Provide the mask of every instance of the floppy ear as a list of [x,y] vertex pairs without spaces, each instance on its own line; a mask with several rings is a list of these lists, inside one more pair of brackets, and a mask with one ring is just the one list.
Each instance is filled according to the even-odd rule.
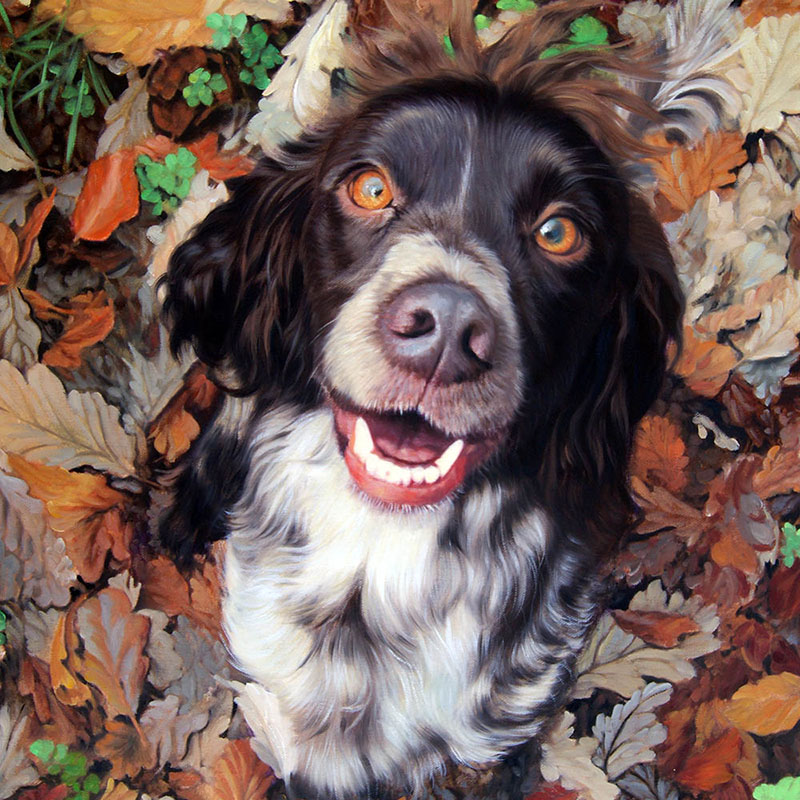
[[679,344],[684,301],[669,248],[660,225],[640,197],[632,195],[629,205],[629,231],[617,296],[598,333],[593,346],[580,369],[572,396],[579,398],[574,405],[565,408],[554,426],[543,462],[545,485],[555,502],[577,518],[594,520],[591,544],[604,553],[614,544],[607,535],[622,536],[632,508],[627,490],[627,466],[635,427],[657,396],[667,371],[667,346],[671,339]]
[[214,369],[214,377],[230,391],[246,394],[263,389],[304,385],[308,367],[300,343],[305,312],[302,289],[303,279],[299,255],[299,242],[309,203],[312,162],[308,146],[296,144],[287,153],[293,164],[291,170],[274,159],[263,159],[251,173],[230,183],[231,199],[214,209],[197,227],[190,238],[174,251],[163,283],[167,286],[164,313],[171,330],[170,345],[175,352],[190,343],[200,359]]

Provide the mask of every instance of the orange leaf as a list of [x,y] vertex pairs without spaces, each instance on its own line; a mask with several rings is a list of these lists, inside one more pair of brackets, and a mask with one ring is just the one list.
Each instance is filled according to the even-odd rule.
[[793,14],[800,11],[800,0],[743,0],[740,10],[744,16],[746,26],[754,27],[766,16],[781,16],[785,14]]
[[57,189],[54,188],[50,196],[43,199],[36,205],[18,235],[20,250],[17,265],[18,269],[26,263],[33,247],[34,242],[40,233],[43,224],[53,207]]
[[7,286],[13,283],[16,277],[19,254],[19,243],[16,235],[6,223],[0,223],[0,286]]
[[698,632],[700,628],[695,621],[688,617],[672,613],[655,611],[644,611],[614,610],[613,616],[622,629],[641,638],[645,641],[658,647],[671,648],[676,646],[683,635]]
[[666,417],[656,416],[649,416],[644,418],[636,434],[632,471],[645,481],[649,479],[673,493],[681,492],[687,482],[684,472],[689,460],[686,454],[685,446],[677,426]]
[[144,681],[149,665],[149,659],[144,653],[150,628],[150,620],[145,616],[133,612],[130,600],[125,592],[114,587],[108,587],[93,597],[88,598],[77,613],[77,630],[84,645],[84,649],[78,669],[84,679],[98,688],[110,716],[123,715],[130,718],[134,726],[138,726],[135,715]]
[[97,754],[111,762],[110,775],[118,780],[137,775],[142,769],[148,769],[155,766],[156,757],[152,747],[136,727],[123,721],[112,719],[105,722],[104,726],[105,734],[95,744]]
[[743,165],[747,159],[743,139],[737,134],[722,132],[704,137],[704,141],[691,149],[676,147],[669,153],[652,159],[651,164],[657,179],[660,194],[677,211],[684,213],[690,210],[697,199],[709,191],[734,182],[733,170]]
[[214,787],[213,796],[222,800],[261,800],[275,779],[272,769],[265,764],[253,753],[248,740],[240,739],[228,743],[223,754],[214,766]]
[[729,347],[712,340],[704,340],[698,337],[692,328],[688,326],[684,328],[684,338],[683,349],[675,370],[692,390],[702,396],[713,398],[725,384],[731,371],[737,362],[736,353]]
[[707,522],[702,512],[680,500],[660,486],[650,490],[639,478],[635,477],[631,481],[637,500],[645,512],[645,518],[636,529],[641,533],[651,533],[665,529],[674,529],[676,534],[691,546],[705,533]]
[[753,482],[754,489],[761,497],[766,498],[791,492],[800,492],[800,450],[798,439],[800,439],[800,424],[794,423],[782,428],[780,436],[781,444],[771,447],[764,458],[759,471],[754,477]]
[[231,178],[247,174],[253,169],[254,163],[251,159],[238,153],[230,151],[226,152],[218,150],[218,137],[216,133],[211,133],[186,147],[197,157],[199,168],[207,170],[211,178],[217,181],[224,181]]
[[[219,634],[221,627],[221,596],[219,569],[210,556],[204,563],[201,571],[196,571],[189,579],[191,602],[186,614],[191,620],[215,635]],[[212,554],[218,552],[216,544]],[[224,543],[217,544],[224,548]]]
[[676,776],[676,781],[697,792],[707,792],[722,784],[726,783],[734,777],[733,765],[740,759],[742,750],[742,741],[737,730],[729,730],[705,748],[702,752],[691,755],[685,762],[683,767]]
[[114,327],[114,306],[103,291],[94,294],[88,293],[77,296],[70,303],[71,314],[61,335],[45,353],[42,360],[46,365],[72,369],[81,366],[81,353],[83,349],[103,340]]
[[167,137],[159,134],[139,143],[132,148],[136,155],[145,154],[149,156],[154,160],[162,160],[168,154],[177,151],[179,145]]
[[192,442],[200,434],[200,428],[194,417],[186,411],[182,404],[168,407],[155,424],[151,433],[156,451],[163,455],[168,463],[173,463],[188,450]]
[[738,690],[724,708],[725,715],[738,727],[759,736],[766,736],[792,729],[800,719],[800,677],[789,672],[784,672],[777,675],[768,675],[755,683],[744,686]]
[[759,562],[755,550],[744,540],[739,531],[737,523],[734,519],[721,527],[719,539],[713,544],[710,550],[710,554],[715,563],[722,567],[733,567],[748,575],[756,574],[759,570]]
[[129,548],[133,532],[131,524],[123,521],[118,509],[111,509],[103,514],[95,515],[81,523],[73,526],[60,534],[65,543],[67,553],[70,557],[76,570],[86,583],[93,583],[99,580],[105,566],[106,558],[109,551],[118,564],[126,564],[130,557]]
[[20,290],[25,300],[31,307],[36,317],[43,321],[62,320],[68,317],[70,313],[68,309],[62,308],[51,303],[39,293],[33,290],[22,288]]
[[160,555],[147,560],[142,578],[141,602],[148,607],[162,610],[169,616],[185,613],[190,606],[189,586],[186,580],[181,574],[170,559],[165,556]]
[[73,606],[69,612],[60,616],[56,625],[50,651],[50,673],[53,690],[58,700],[68,705],[81,705],[87,703],[91,698],[91,693],[89,689],[84,683],[79,681],[68,665],[70,654],[74,652],[79,643],[73,627],[75,611],[77,607]]
[[72,218],[72,225],[76,238],[94,241],[102,241],[108,238],[118,225],[134,217],[139,212],[139,188],[134,169],[137,153],[132,149],[123,149],[101,157],[89,165],[85,181],[76,203]]
[[103,512],[124,501],[124,496],[119,492],[109,487],[102,476],[88,473],[71,472],[60,467],[50,466],[30,462],[10,452],[7,456],[11,469],[28,484],[30,494],[44,502],[51,519],[52,528],[58,532],[66,531],[98,512]]

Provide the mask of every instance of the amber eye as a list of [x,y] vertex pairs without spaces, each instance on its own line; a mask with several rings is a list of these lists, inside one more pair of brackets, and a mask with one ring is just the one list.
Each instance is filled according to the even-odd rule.
[[546,252],[557,255],[564,255],[575,251],[581,242],[581,235],[575,223],[570,218],[559,216],[554,216],[545,221],[535,232],[536,243]]
[[373,211],[380,210],[387,207],[391,203],[393,196],[387,180],[381,171],[370,169],[357,174],[349,185],[348,189],[350,198],[354,204],[366,210]]

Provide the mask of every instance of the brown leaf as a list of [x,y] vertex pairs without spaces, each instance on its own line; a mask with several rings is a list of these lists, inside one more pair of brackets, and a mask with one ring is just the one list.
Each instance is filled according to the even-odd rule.
[[740,654],[747,665],[756,672],[763,672],[766,659],[770,652],[774,636],[773,632],[763,624],[751,619],[738,619],[731,641],[734,646],[738,649]]
[[192,442],[200,434],[200,428],[194,417],[188,413],[183,405],[170,404],[166,410],[160,415],[151,432],[154,447],[156,451],[163,455],[168,463],[173,463],[188,450]]
[[18,800],[64,800],[71,790],[67,785],[63,784],[53,786],[46,784],[39,784],[38,786],[25,790],[18,796]]
[[104,569],[107,556],[110,550],[117,567],[128,565],[130,557],[129,549],[134,527],[128,522],[124,521],[117,509],[111,509],[104,513],[93,516],[82,523],[62,532],[61,536],[66,545],[67,552],[70,556],[77,571],[88,584],[98,581]]
[[217,181],[224,181],[247,174],[253,169],[254,163],[251,159],[236,152],[228,151],[219,151],[218,146],[218,137],[216,133],[209,133],[201,139],[188,145],[188,149],[198,158],[198,167],[208,171],[211,178]]
[[212,795],[217,800],[262,800],[275,778],[273,771],[254,754],[247,739],[241,739],[229,742],[223,754],[214,767],[214,781]]
[[19,254],[19,243],[15,234],[8,225],[4,223],[0,223],[0,287],[9,285],[13,283],[16,277]]
[[684,635],[697,632],[701,630],[695,621],[688,617],[668,612],[646,611],[613,610],[613,616],[622,629],[658,647],[670,648],[675,647]]
[[34,243],[40,232],[45,220],[54,206],[56,191],[55,187],[50,196],[42,199],[36,205],[18,234],[20,249],[17,265],[18,269],[25,265],[32,251]]
[[645,518],[636,529],[641,533],[650,533],[666,529],[674,529],[677,536],[691,546],[701,537],[706,529],[707,522],[702,512],[679,499],[661,487],[650,489],[639,479],[634,477],[631,482],[637,500],[645,513]]
[[652,415],[644,418],[636,434],[632,467],[632,472],[646,481],[651,481],[674,493],[680,492],[687,483],[684,471],[689,462],[683,441],[677,426],[666,417]]
[[86,684],[79,680],[70,665],[74,658],[74,653],[80,643],[74,630],[74,620],[77,607],[73,606],[67,613],[60,616],[55,629],[50,655],[50,673],[53,690],[59,701],[71,706],[85,704],[91,700],[91,693]]
[[113,303],[109,300],[104,291],[94,293],[87,293],[76,296],[70,303],[70,314],[61,335],[45,353],[42,360],[46,365],[72,369],[79,367],[82,362],[81,354],[83,349],[103,340],[113,328],[115,319]]
[[683,348],[675,368],[676,373],[685,379],[687,386],[701,396],[713,398],[725,384],[731,371],[738,361],[734,351],[726,345],[717,343],[714,339],[701,339],[691,326],[685,326]]
[[[189,580],[191,603],[185,613],[191,620],[216,636],[221,633],[221,592],[219,568],[211,557],[204,562],[202,570],[192,574]],[[225,546],[223,541],[216,544],[212,553],[220,553],[220,548]]]
[[181,613],[185,614],[190,605],[190,599],[188,582],[181,574],[170,559],[165,556],[159,555],[150,559],[143,565],[142,586],[140,601],[144,606],[161,610],[170,616],[175,616]]
[[794,422],[784,427],[780,433],[781,444],[771,447],[764,458],[760,469],[754,477],[753,482],[754,489],[761,497],[766,498],[791,492],[800,492],[800,449],[797,442],[800,437],[800,423]]
[[742,740],[737,730],[729,730],[704,748],[701,752],[691,755],[686,761],[676,776],[677,781],[695,792],[707,792],[731,780],[734,776],[733,765],[740,759],[742,752]]
[[123,783],[116,783],[113,778],[109,778],[100,800],[137,800],[140,796],[139,792],[131,789]]
[[155,756],[149,744],[135,726],[120,720],[112,719],[105,722],[105,733],[97,742],[95,746],[98,755],[109,760],[111,764],[110,773],[112,777],[118,780],[135,776],[143,769],[152,768],[155,764]]
[[108,238],[118,225],[136,216],[139,210],[139,187],[134,168],[138,154],[132,149],[123,149],[97,159],[90,164],[71,220],[76,239],[102,241]]
[[743,148],[744,142],[740,135],[732,133],[721,132],[706,136],[701,143],[690,149],[675,147],[671,152],[650,161],[657,179],[659,193],[676,211],[684,213],[690,210],[697,199],[709,191],[734,182],[736,177],[731,173],[747,161],[747,154]]
[[747,685],[738,690],[725,705],[724,712],[734,725],[755,735],[766,736],[792,729],[800,719],[800,677],[789,672],[766,676],[756,683]]
[[791,568],[781,565],[771,577],[768,589],[768,601],[771,612],[780,620],[792,620],[800,616],[800,568],[797,564]]
[[144,653],[150,627],[150,620],[146,617],[133,612],[130,600],[124,591],[112,587],[108,587],[86,601],[77,611],[77,630],[84,645],[79,668],[80,673],[85,680],[98,688],[110,716],[121,715],[129,717],[133,725],[138,727],[135,716],[142,687],[149,665],[149,659]]

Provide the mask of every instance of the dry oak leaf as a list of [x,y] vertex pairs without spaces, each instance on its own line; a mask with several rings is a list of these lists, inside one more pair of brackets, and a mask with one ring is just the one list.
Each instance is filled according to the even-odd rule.
[[85,239],[91,241],[102,241],[108,238],[118,225],[136,216],[139,210],[139,185],[134,170],[137,154],[133,149],[123,149],[101,157],[91,163],[88,168],[85,181],[77,200],[71,220],[76,239]]
[[800,0],[743,0],[740,10],[744,17],[745,24],[750,27],[755,27],[765,16],[781,16],[785,14],[792,14],[800,12]]
[[763,460],[760,469],[753,477],[753,488],[763,499],[791,492],[800,492],[800,421],[789,424],[782,428],[780,435],[781,443],[770,448]]
[[768,589],[768,600],[770,609],[778,620],[793,620],[800,615],[800,566],[796,565],[790,569],[781,564],[770,579]]
[[636,433],[632,472],[645,481],[649,479],[673,493],[678,493],[685,487],[687,480],[684,471],[689,462],[683,441],[676,425],[666,417],[653,415],[645,417]]
[[658,192],[678,212],[685,213],[691,210],[696,200],[709,191],[735,182],[733,171],[747,162],[747,152],[743,149],[744,141],[739,134],[720,132],[706,136],[701,143],[692,148],[676,147],[666,154],[650,161],[658,182]]
[[119,589],[108,587],[84,602],[77,611],[77,631],[84,645],[78,667],[81,676],[99,690],[110,716],[122,715],[128,717],[137,729],[136,713],[142,688],[149,666],[149,659],[144,653],[150,627],[150,619],[134,612],[127,594]]
[[37,15],[45,17],[65,13],[67,27],[74,33],[82,36],[88,50],[106,53],[120,52],[124,59],[135,66],[144,66],[152,61],[156,50],[191,45],[208,45],[211,40],[211,29],[206,26],[206,16],[219,10],[223,4],[222,0],[174,0],[168,4],[138,0],[72,0],[68,3],[63,0],[44,0],[37,7]]
[[728,70],[727,76],[742,93],[743,107],[739,121],[742,132],[746,134],[763,129],[771,132],[781,127],[785,114],[800,114],[800,18],[794,15],[785,15],[780,17],[765,17],[753,28],[747,28],[739,38],[739,56],[744,68]]
[[128,86],[114,103],[106,109],[104,117],[106,126],[98,141],[96,153],[96,159],[123,149],[135,146],[155,133],[148,115],[148,97],[145,80],[138,76],[137,70],[130,70],[127,74]]
[[711,398],[715,397],[725,384],[732,369],[736,366],[737,356],[733,349],[712,339],[704,339],[697,335],[691,326],[684,326],[683,347],[674,371],[685,380],[687,386],[699,395]]
[[703,512],[687,504],[661,487],[650,489],[638,478],[634,477],[630,482],[638,503],[646,514],[636,530],[640,533],[645,534],[668,529],[674,530],[676,536],[692,547],[705,532],[708,523]]
[[20,148],[8,134],[5,129],[4,118],[4,112],[0,108],[0,171],[22,171],[34,168],[34,164],[30,157]]
[[95,744],[97,754],[111,762],[110,776],[118,780],[137,775],[143,769],[151,769],[155,764],[155,755],[151,746],[137,728],[122,720],[112,719],[106,721],[104,727],[105,733]]
[[757,682],[741,687],[724,706],[724,713],[733,724],[742,729],[759,736],[765,736],[790,730],[800,721],[800,677],[790,672],[784,672],[777,675],[768,675]]
[[56,189],[54,188],[51,194],[39,201],[18,233],[16,234],[4,223],[0,223],[0,238],[2,242],[0,246],[0,287],[14,284],[17,279],[22,268],[27,262],[33,251],[34,244],[41,230],[43,224],[53,207],[55,201]]
[[92,698],[91,692],[87,685],[76,676],[75,669],[75,651],[81,646],[74,628],[75,618],[78,606],[74,604],[66,613],[60,616],[56,625],[50,651],[49,663],[51,684],[56,698],[61,702],[70,706],[82,705],[88,703]]
[[116,782],[113,778],[109,778],[107,782],[103,793],[99,800],[137,800],[140,796],[139,792],[130,788],[125,784],[120,782]]
[[677,781],[695,792],[707,792],[731,780],[735,775],[734,766],[742,756],[743,742],[738,730],[730,729],[708,744],[702,751],[689,756],[675,777]]
[[73,390],[67,394],[60,380],[45,365],[37,364],[30,368],[25,376],[8,361],[0,361],[0,448],[34,460],[68,469],[86,465],[124,477],[135,475],[136,437],[126,433],[120,424],[118,409],[107,404],[99,393]]
[[26,729],[28,725],[28,707],[15,703],[0,705],[0,798],[8,798],[20,788],[38,782],[39,776],[28,755],[24,745]]
[[276,778],[272,770],[253,753],[248,740],[240,739],[229,742],[222,756],[214,766],[214,781],[211,796],[216,800],[261,800]]
[[39,361],[38,355],[41,339],[41,331],[32,318],[30,308],[17,289],[11,288],[5,291],[0,291],[0,359],[8,360],[19,369],[26,370]]

